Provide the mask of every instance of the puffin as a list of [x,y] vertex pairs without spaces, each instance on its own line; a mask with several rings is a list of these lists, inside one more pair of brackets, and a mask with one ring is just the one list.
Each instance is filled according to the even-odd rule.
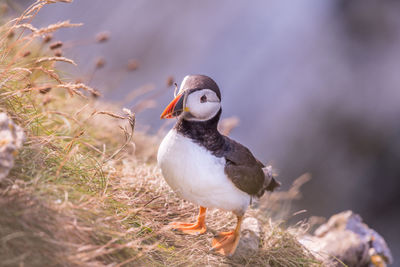
[[226,256],[232,256],[237,248],[240,238],[240,230],[244,215],[253,198],[262,196],[265,191],[272,191],[280,185],[265,165],[255,158],[248,148],[220,133],[217,127],[222,113],[220,89],[213,79],[204,75],[188,75],[183,80],[177,95],[161,114],[161,119],[177,118],[176,123],[163,139],[159,147],[157,157],[158,165],[166,182],[178,196],[199,206],[199,214],[195,223],[177,222],[171,222],[171,227],[186,234],[197,235],[206,233],[206,212],[208,208],[216,208],[234,213],[237,217],[237,224],[234,230],[227,232],[220,232],[212,240],[212,250]]

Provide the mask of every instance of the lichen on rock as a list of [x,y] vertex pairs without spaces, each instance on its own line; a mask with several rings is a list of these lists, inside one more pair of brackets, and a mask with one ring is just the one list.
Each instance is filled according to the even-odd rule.
[[4,113],[0,113],[0,181],[4,179],[8,174],[14,164],[14,159],[16,152],[22,145],[24,141],[25,137],[24,133],[22,128],[17,125]]

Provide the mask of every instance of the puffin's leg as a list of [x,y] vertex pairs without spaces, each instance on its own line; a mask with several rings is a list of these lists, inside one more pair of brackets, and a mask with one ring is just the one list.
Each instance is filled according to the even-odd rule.
[[227,232],[222,232],[217,235],[212,241],[212,250],[226,256],[231,256],[234,254],[237,247],[240,239],[240,235],[241,225],[243,220],[243,216],[237,216],[237,225],[235,229],[235,230]]
[[200,206],[198,218],[196,223],[192,223],[174,222],[169,225],[171,225],[173,229],[179,230],[186,234],[195,235],[197,235],[202,234],[206,232],[206,227],[205,223],[206,211],[207,208]]

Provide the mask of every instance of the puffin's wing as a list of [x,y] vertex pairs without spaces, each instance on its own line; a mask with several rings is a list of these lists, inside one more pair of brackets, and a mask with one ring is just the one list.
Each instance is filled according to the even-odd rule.
[[224,137],[225,139],[226,149],[224,149],[224,156],[226,160],[225,172],[228,177],[234,184],[237,188],[251,195],[255,195],[260,196],[264,193],[265,189],[264,183],[266,179],[263,169],[264,165],[253,156],[249,149],[244,146],[225,136]]

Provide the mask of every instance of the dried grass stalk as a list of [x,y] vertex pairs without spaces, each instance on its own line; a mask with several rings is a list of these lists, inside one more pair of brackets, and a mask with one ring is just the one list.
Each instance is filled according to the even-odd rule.
[[36,63],[42,63],[48,61],[60,61],[69,63],[75,66],[77,66],[77,65],[73,60],[63,57],[45,57],[43,58],[42,58],[36,61]]

